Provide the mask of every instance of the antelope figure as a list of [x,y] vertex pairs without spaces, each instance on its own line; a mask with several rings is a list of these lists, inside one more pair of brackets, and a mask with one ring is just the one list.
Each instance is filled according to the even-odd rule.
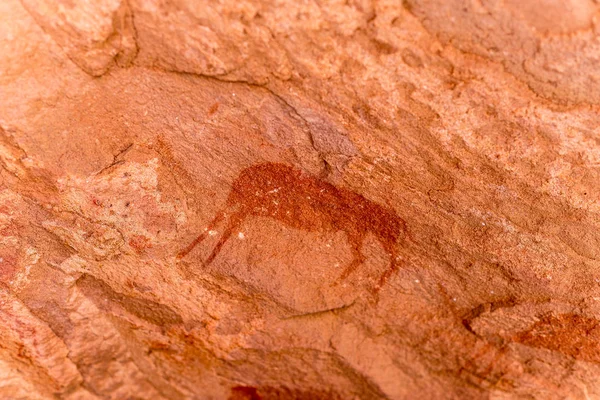
[[345,231],[353,253],[353,259],[339,278],[343,279],[350,275],[365,259],[360,250],[363,241],[369,232],[376,237],[390,258],[390,267],[380,276],[377,291],[398,268],[396,246],[401,232],[405,232],[405,221],[392,211],[381,206],[352,191],[337,187],[323,180],[292,167],[278,163],[262,163],[244,169],[233,183],[224,209],[218,213],[205,230],[188,246],[177,254],[179,259],[183,258],[213,230],[223,219],[227,220],[223,233],[204,264],[210,264],[216,257],[227,240],[248,216],[260,216],[273,218],[293,228],[311,231]]

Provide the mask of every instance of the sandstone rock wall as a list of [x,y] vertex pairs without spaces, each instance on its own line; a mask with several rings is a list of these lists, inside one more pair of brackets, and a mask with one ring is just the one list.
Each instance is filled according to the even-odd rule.
[[0,359],[0,398],[15,399],[591,399],[600,397],[600,113],[598,3],[591,0],[310,1],[80,0],[5,0],[0,3]]

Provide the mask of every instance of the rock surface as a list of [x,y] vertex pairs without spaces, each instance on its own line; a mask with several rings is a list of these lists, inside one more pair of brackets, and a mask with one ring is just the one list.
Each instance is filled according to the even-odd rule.
[[591,0],[306,1],[78,0],[5,0],[0,3],[0,397],[6,399],[504,399],[521,398],[588,399],[600,397],[600,70],[599,4]]

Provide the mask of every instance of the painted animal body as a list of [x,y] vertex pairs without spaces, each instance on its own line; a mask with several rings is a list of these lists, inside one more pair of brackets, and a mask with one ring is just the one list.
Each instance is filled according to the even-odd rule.
[[223,220],[227,220],[224,231],[205,264],[212,262],[228,239],[248,216],[260,216],[273,218],[293,228],[311,231],[345,231],[353,253],[353,259],[340,278],[345,278],[357,268],[365,259],[360,250],[364,239],[369,232],[374,235],[390,258],[390,267],[381,275],[377,288],[381,287],[389,277],[398,267],[396,246],[400,235],[406,230],[405,222],[392,211],[381,206],[352,191],[337,187],[323,180],[292,167],[278,163],[262,163],[244,169],[233,183],[225,208],[216,215],[204,232],[178,254],[179,259],[184,257],[198,244]]

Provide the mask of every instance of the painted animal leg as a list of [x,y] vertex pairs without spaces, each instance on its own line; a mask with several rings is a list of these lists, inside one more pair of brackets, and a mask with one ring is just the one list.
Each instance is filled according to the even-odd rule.
[[243,213],[239,211],[229,217],[228,224],[219,240],[215,246],[212,252],[205,262],[205,266],[206,265],[210,264],[216,257],[225,243],[229,238],[232,234],[234,230],[238,227],[241,222],[243,218]]
[[361,251],[362,242],[362,238],[360,239],[350,239],[350,243],[352,251],[353,259],[351,263],[346,268],[338,280],[346,279],[358,266],[365,262],[365,258]]
[[399,263],[397,259],[398,257],[396,253],[395,249],[391,248],[391,246],[385,245],[383,246],[389,255],[390,259],[390,265],[388,269],[382,274],[375,290],[379,291],[385,283],[386,283],[390,276],[399,270]]
[[194,247],[204,240],[207,236],[211,230],[213,230],[216,225],[222,221],[225,216],[225,212],[221,211],[215,217],[211,222],[207,228],[193,241],[185,248],[178,253],[177,256],[178,259],[182,259],[184,257],[194,249]]

